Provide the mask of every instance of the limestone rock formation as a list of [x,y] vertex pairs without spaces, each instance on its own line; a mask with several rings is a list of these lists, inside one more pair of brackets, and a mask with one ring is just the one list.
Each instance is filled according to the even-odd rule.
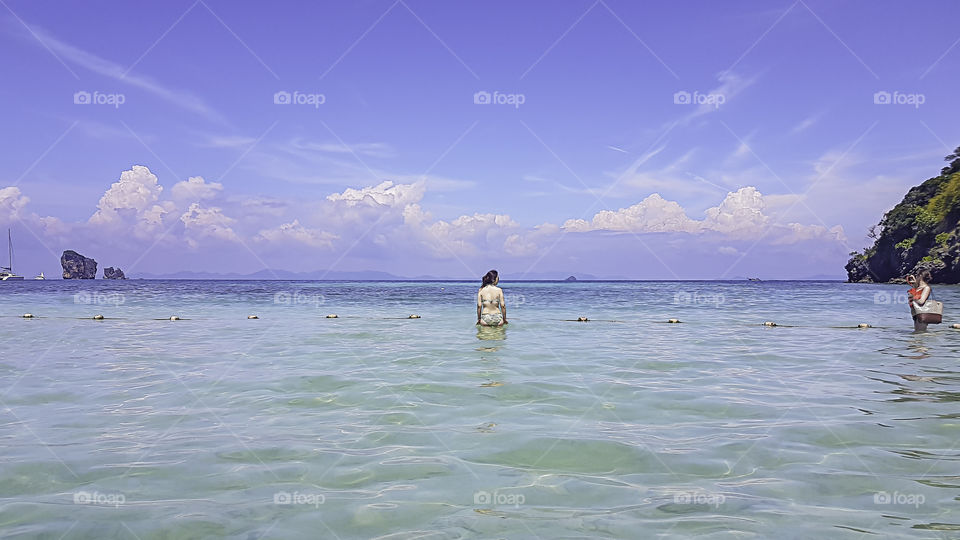
[[119,268],[108,267],[104,269],[104,279],[114,279],[125,280],[126,278],[123,271]]
[[97,262],[93,259],[85,257],[72,250],[63,251],[61,258],[62,274],[63,279],[95,279],[97,272]]

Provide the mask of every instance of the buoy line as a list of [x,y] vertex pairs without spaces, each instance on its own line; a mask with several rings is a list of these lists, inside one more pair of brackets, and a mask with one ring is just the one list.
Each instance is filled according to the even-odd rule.
[[[774,321],[765,321],[760,323],[752,323],[751,326],[757,325],[768,328],[819,328],[842,329],[889,329],[892,327],[884,326],[879,327],[869,323],[862,322],[852,326],[828,326],[824,327],[814,326],[781,324]],[[575,319],[546,319],[564,322],[600,322],[626,324],[650,322],[655,323],[678,324],[684,323],[680,319],[672,318],[656,321],[642,320],[593,319],[586,316],[579,316]],[[42,317],[29,312],[18,315],[0,315],[0,317],[14,317],[27,320],[48,319],[94,320],[98,321],[111,320],[131,320],[126,317],[107,317],[101,314],[83,317],[70,317],[62,316]],[[347,317],[353,319],[380,320],[414,320],[424,318],[419,314],[411,314],[403,317]],[[177,315],[163,318],[146,319],[157,321],[189,321],[195,319],[183,318]],[[322,317],[328,319],[341,319],[340,315],[332,313]],[[255,314],[246,315],[246,320],[260,320],[259,315]],[[949,324],[948,328],[960,330],[960,323]]]

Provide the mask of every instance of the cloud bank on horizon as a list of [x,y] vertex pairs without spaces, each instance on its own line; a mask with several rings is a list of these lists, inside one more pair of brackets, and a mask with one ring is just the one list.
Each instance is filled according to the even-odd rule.
[[[644,243],[641,235],[658,232],[667,239],[707,247],[721,240],[717,254],[736,256],[742,253],[728,244],[763,239],[771,245],[793,245],[811,241],[834,246],[846,243],[842,227],[773,222],[762,194],[750,185],[728,193],[719,205],[706,209],[702,220],[691,219],[677,201],[669,201],[655,193],[636,204],[614,211],[601,209],[588,220],[577,218],[525,228],[508,214],[476,213],[449,220],[437,219],[421,205],[428,188],[424,180],[402,185],[386,180],[378,184],[331,193],[321,200],[301,201],[296,207],[288,200],[278,211],[263,213],[251,209],[261,204],[257,197],[235,197],[224,192],[224,185],[196,176],[175,183],[165,191],[157,175],[144,165],[134,165],[109,186],[86,221],[65,222],[54,216],[41,216],[29,209],[30,199],[15,186],[0,188],[0,224],[21,224],[41,233],[43,240],[60,245],[84,245],[108,248],[133,260],[144,255],[144,246],[166,252],[221,253],[243,248],[262,261],[292,254],[289,264],[303,258],[319,264],[326,258],[351,249],[375,254],[389,261],[402,253],[423,261],[454,259],[467,271],[477,259],[515,258],[521,261],[544,258],[556,244],[569,235],[570,243],[591,242],[591,232],[617,235],[625,245]],[[295,216],[297,208],[310,210]]]
[[[842,276],[847,253],[866,244],[866,232],[908,189],[934,173],[960,136],[952,115],[957,87],[949,71],[960,51],[950,36],[901,30],[929,26],[960,9],[948,1],[912,6],[842,5],[821,1],[705,6],[696,14],[675,5],[642,6],[626,2],[491,4],[485,7],[389,1],[271,10],[216,1],[179,5],[112,5],[112,24],[81,6],[64,6],[56,18],[27,1],[11,0],[0,13],[1,69],[15,74],[0,91],[0,108],[11,129],[0,131],[0,226],[14,228],[19,273],[57,274],[59,251],[72,248],[131,274],[197,271],[252,273],[266,267],[290,270],[379,270],[401,275],[478,276],[493,266],[513,275],[590,273],[602,277],[685,278]],[[870,28],[863,26],[862,10],[872,10]]]

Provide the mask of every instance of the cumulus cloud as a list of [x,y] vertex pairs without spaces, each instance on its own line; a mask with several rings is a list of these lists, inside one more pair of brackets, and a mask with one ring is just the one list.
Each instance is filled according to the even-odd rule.
[[424,182],[418,182],[411,184],[395,184],[389,180],[381,183],[376,186],[366,187],[360,189],[348,188],[343,193],[335,193],[328,196],[327,200],[337,203],[341,203],[351,207],[360,205],[373,206],[384,206],[398,208],[402,208],[409,204],[416,203],[422,199],[425,189]]
[[585,232],[601,230],[641,233],[698,233],[715,232],[734,238],[745,238],[773,231],[772,239],[777,243],[792,243],[817,238],[822,238],[840,241],[844,239],[842,227],[837,226],[832,228],[794,223],[784,225],[771,223],[771,218],[765,213],[766,203],[764,196],[754,187],[748,186],[729,193],[719,206],[708,208],[703,220],[695,220],[688,217],[685,211],[677,202],[665,200],[658,194],[654,193],[639,203],[616,211],[600,211],[591,220],[575,219],[566,221],[562,227],[569,232]]
[[536,254],[538,250],[537,244],[524,237],[519,234],[510,234],[505,240],[503,244],[503,249],[508,255],[522,257]]
[[161,230],[164,216],[175,209],[170,201],[158,202],[163,189],[159,184],[157,176],[144,166],[135,165],[130,169],[122,172],[118,182],[113,183],[100,199],[96,212],[89,218],[89,223],[97,226],[118,227],[132,227],[133,235],[139,238],[148,238]]
[[338,235],[318,229],[304,227],[296,218],[293,222],[283,224],[276,228],[261,230],[255,237],[256,241],[280,244],[287,244],[291,243],[298,244],[319,248],[333,248],[333,240],[339,239]]
[[237,221],[224,215],[221,208],[215,207],[204,208],[198,203],[194,203],[179,217],[185,228],[185,240],[190,248],[195,249],[199,246],[201,239],[208,238],[216,240],[231,242],[240,242],[240,238],[230,226]]
[[23,210],[28,203],[30,199],[22,194],[18,187],[5,187],[0,190],[0,220],[8,223],[16,220],[20,218]]
[[423,210],[419,205],[411,204],[404,208],[403,217],[405,228],[402,235],[415,237],[420,245],[426,247],[433,256],[449,256],[474,255],[482,248],[500,250],[503,240],[520,227],[509,215],[495,214],[484,214],[464,215],[450,221],[441,220],[431,221],[431,215]]
[[638,233],[649,232],[697,232],[698,224],[686,215],[683,208],[676,202],[663,199],[659,194],[655,193],[635,205],[615,211],[600,211],[589,221],[581,219],[573,219],[565,221],[563,228],[573,232],[584,232],[595,230],[625,231]]
[[209,199],[216,197],[223,189],[222,183],[213,182],[207,183],[203,177],[197,176],[188,178],[188,180],[179,182],[172,187],[171,191],[171,195],[174,200],[181,201],[197,201]]

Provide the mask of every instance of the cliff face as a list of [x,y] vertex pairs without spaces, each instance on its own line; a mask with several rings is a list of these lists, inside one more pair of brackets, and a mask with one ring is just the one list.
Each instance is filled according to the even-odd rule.
[[935,283],[960,283],[960,146],[953,153],[945,158],[951,164],[942,169],[940,175],[929,179],[910,190],[899,204],[885,214],[877,226],[871,229],[871,235],[875,240],[874,245],[860,252],[853,252],[846,268],[849,282],[884,282],[926,269],[931,271]]
[[97,262],[93,259],[85,257],[72,250],[63,251],[61,258],[62,274],[63,279],[95,279],[97,272]]

